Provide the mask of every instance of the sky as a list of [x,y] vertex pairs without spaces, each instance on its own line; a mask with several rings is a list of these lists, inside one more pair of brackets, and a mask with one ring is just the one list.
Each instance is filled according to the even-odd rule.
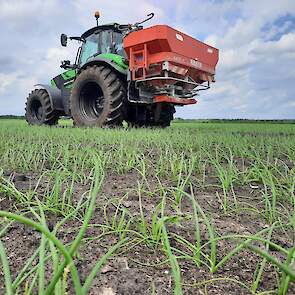
[[115,0],[111,1],[95,0],[0,0],[0,115],[7,114],[23,115],[26,98],[36,83],[48,84],[51,78],[61,73],[60,61],[66,59],[74,60],[78,44],[74,41],[66,48],[60,46],[60,33],[65,33],[71,36],[78,35],[95,25],[94,11],[99,10],[101,14],[100,23],[116,22],[121,23],[133,23],[144,18],[149,12],[155,12],[155,18],[146,25],[166,24],[220,49],[220,55],[217,67],[216,81],[208,91],[201,92],[196,105],[177,108],[176,117],[189,118],[215,118],[282,119],[295,119],[295,0],[160,0]]

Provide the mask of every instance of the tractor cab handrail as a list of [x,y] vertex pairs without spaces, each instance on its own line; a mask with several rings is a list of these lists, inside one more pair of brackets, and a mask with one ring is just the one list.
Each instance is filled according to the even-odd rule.
[[143,26],[140,26],[144,23],[148,21],[153,18],[155,14],[153,13],[151,13],[147,15],[147,18],[142,21],[138,22],[137,22],[134,24],[130,24],[118,25],[118,29],[123,32],[127,35],[132,32],[135,31],[137,31],[143,29]]

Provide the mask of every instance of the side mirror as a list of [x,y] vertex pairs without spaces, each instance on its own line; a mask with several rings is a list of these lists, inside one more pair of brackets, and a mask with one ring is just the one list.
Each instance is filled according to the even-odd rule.
[[61,45],[64,47],[68,46],[67,45],[67,40],[68,38],[66,34],[61,34],[60,41],[61,41]]

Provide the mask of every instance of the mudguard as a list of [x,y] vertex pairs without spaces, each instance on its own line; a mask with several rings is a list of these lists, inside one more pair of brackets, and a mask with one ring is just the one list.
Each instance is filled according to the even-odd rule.
[[64,99],[62,95],[61,90],[55,87],[49,85],[41,84],[37,84],[33,86],[35,86],[46,90],[50,98],[51,105],[52,109],[57,110],[64,111]]
[[117,63],[110,59],[101,57],[92,57],[94,58],[90,58],[84,65],[83,63],[82,70],[89,66],[91,66],[97,64],[104,64],[112,67],[113,68],[118,72],[124,75],[127,75],[128,71],[128,69],[124,69],[117,64]]

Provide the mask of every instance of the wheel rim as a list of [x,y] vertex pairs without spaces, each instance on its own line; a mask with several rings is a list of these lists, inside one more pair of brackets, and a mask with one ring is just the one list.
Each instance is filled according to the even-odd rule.
[[33,100],[31,104],[30,110],[32,117],[36,120],[40,121],[42,120],[44,111],[41,103],[39,100]]
[[90,120],[94,121],[98,119],[103,111],[104,99],[103,93],[101,87],[95,82],[88,82],[83,85],[83,86],[80,92],[79,101],[79,107],[83,116],[88,120]]

